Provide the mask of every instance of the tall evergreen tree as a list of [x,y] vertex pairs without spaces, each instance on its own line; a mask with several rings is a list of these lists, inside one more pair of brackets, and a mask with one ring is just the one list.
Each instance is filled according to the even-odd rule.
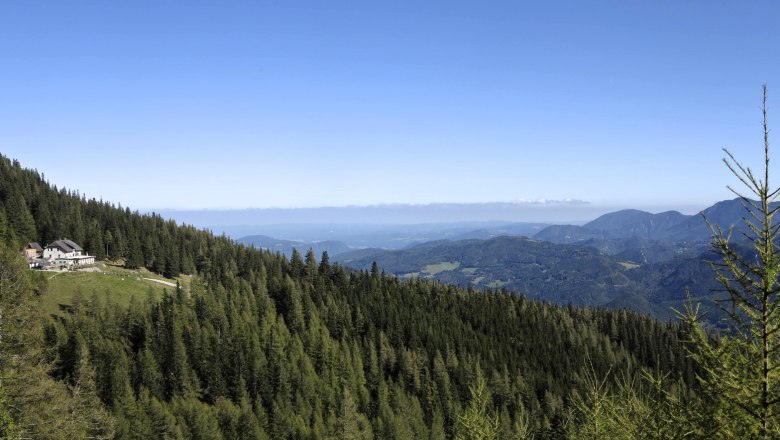
[[491,398],[484,378],[480,375],[478,375],[474,384],[470,386],[471,399],[468,406],[460,416],[458,422],[458,427],[456,440],[497,440],[499,437],[499,421],[498,416],[490,409],[489,404]]
[[706,373],[702,378],[704,389],[716,409],[712,415],[714,423],[703,421],[704,426],[727,438],[780,438],[780,307],[780,284],[778,278],[780,271],[779,225],[774,219],[779,207],[775,202],[780,189],[770,185],[770,162],[766,99],[766,84],[763,90],[763,129],[764,151],[762,174],[757,175],[741,163],[727,150],[724,162],[728,168],[747,189],[746,194],[729,187],[742,201],[746,212],[744,219],[748,232],[744,235],[750,240],[751,249],[747,252],[733,246],[730,240],[732,232],[713,226],[713,247],[722,259],[713,264],[717,279],[729,296],[729,303],[722,308],[730,319],[733,330],[716,341],[701,327],[696,309],[690,309],[686,319],[694,330],[694,346],[691,354],[704,368]]

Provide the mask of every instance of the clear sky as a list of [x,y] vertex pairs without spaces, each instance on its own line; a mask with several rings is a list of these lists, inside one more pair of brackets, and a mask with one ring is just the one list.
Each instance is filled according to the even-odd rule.
[[396,203],[475,202],[571,198],[597,204],[633,207],[703,207],[730,196],[724,185],[735,183],[720,162],[724,146],[752,165],[761,155],[760,84],[769,83],[770,125],[780,128],[780,78],[780,5],[769,1],[428,1],[125,1],[22,1],[0,2],[0,152],[44,173],[52,183],[135,208],[183,208],[304,207]]

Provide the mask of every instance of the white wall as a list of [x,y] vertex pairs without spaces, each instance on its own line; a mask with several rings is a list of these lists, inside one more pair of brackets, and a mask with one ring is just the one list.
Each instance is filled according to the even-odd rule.
[[64,257],[75,256],[75,252],[65,253],[61,249],[57,248],[45,248],[43,254],[44,258],[50,260],[56,258],[60,258]]

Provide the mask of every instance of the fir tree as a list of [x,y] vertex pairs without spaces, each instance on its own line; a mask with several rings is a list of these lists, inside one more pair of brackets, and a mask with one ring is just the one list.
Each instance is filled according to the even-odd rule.
[[773,220],[780,207],[774,202],[780,190],[770,185],[769,174],[770,163],[765,84],[763,91],[763,129],[764,151],[762,174],[758,175],[743,165],[727,150],[724,162],[729,169],[747,189],[747,194],[730,188],[742,201],[746,213],[744,220],[749,232],[744,233],[752,248],[746,254],[731,243],[731,233],[713,225],[713,247],[722,260],[713,264],[717,279],[729,296],[729,301],[723,308],[732,326],[731,332],[715,341],[700,324],[698,310],[689,308],[686,320],[694,330],[692,356],[706,370],[702,378],[703,388],[715,409],[710,420],[700,421],[705,431],[714,432],[725,438],[780,438],[780,369],[780,284],[778,278],[780,271],[779,225]]

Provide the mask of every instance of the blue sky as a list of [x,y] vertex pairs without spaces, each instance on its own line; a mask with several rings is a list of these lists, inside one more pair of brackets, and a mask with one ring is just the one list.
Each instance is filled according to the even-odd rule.
[[307,207],[394,203],[476,202],[572,198],[595,204],[656,209],[705,206],[730,196],[724,186],[735,183],[720,161],[725,146],[749,164],[757,163],[761,153],[760,108],[761,83],[769,83],[770,126],[780,127],[780,77],[780,7],[773,2],[668,1],[432,2],[409,1],[219,2],[5,1],[0,7],[0,152],[44,173],[52,183],[135,208],[181,208]]

